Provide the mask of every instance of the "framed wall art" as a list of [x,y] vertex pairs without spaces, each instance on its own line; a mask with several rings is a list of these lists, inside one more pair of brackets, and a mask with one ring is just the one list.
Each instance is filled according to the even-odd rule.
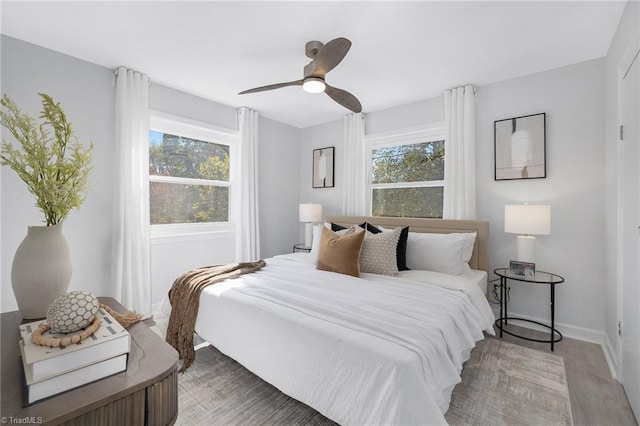
[[536,114],[494,121],[495,176],[495,180],[531,179],[536,178],[546,178],[546,113]]
[[319,188],[334,187],[334,170],[335,160],[334,162],[335,147],[327,147],[325,148],[317,149],[313,150],[313,173],[312,188]]

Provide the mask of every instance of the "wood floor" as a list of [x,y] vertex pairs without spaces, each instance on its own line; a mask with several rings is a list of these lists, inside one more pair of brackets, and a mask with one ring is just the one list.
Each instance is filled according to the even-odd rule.
[[[555,344],[554,353],[564,358],[574,424],[578,426],[599,426],[609,425],[614,426],[638,425],[629,404],[623,388],[617,381],[613,379],[600,345],[586,342],[565,337],[561,342]],[[504,334],[502,339],[512,343],[544,351],[550,351],[550,345],[545,343],[531,342]],[[517,333],[531,338],[548,339],[548,334],[516,326],[510,324],[508,329]]]
[[[602,349],[599,345],[565,337],[561,342],[556,343],[554,353],[564,358],[566,373],[570,396],[573,420],[575,426],[634,426],[638,425],[621,385],[612,377]],[[531,342],[504,334],[503,340],[516,344],[543,351],[549,351],[549,344],[543,343]],[[509,324],[508,329],[525,336],[533,338],[544,339],[548,338],[548,334]]]

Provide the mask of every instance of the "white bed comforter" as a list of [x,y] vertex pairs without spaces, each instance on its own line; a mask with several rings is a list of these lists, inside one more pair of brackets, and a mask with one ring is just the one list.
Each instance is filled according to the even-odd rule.
[[483,330],[492,333],[493,313],[480,289],[463,278],[446,276],[439,285],[431,274],[423,278],[418,271],[412,271],[410,279],[369,274],[358,278],[317,270],[306,254],[293,254],[266,259],[267,266],[260,271],[208,287],[201,295],[196,331],[200,336],[262,378],[292,397],[307,404],[334,421],[346,425],[420,425],[443,424],[453,388],[460,380],[461,369],[476,341],[483,339]]

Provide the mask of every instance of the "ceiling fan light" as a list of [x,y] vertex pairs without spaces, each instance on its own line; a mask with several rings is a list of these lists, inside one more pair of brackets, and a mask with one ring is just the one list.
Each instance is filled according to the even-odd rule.
[[309,93],[322,93],[325,89],[325,85],[324,81],[320,78],[310,77],[304,80],[303,86],[303,90]]

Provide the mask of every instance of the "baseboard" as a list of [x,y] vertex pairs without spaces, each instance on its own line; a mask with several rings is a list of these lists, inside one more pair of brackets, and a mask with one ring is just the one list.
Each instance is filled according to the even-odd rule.
[[615,380],[619,380],[619,366],[617,361],[618,359],[616,352],[610,340],[606,334],[602,333],[603,337],[601,345],[604,354],[612,376]]
[[[566,337],[600,345],[611,374],[614,379],[618,380],[618,366],[616,352],[607,335],[602,331],[595,330],[559,322],[555,322],[555,327]],[[510,321],[509,322],[522,327],[540,331],[550,332],[546,328],[527,322]],[[536,321],[548,324],[549,320],[541,318],[518,314],[514,312],[509,312],[509,316],[519,317],[523,319]],[[492,305],[495,317],[499,318],[499,305]]]

